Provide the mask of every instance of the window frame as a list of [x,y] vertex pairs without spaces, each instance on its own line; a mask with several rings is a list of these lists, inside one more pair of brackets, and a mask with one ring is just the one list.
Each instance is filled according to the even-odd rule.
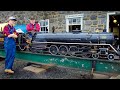
[[[81,25],[81,30],[83,30],[83,20],[84,14],[74,14],[70,15],[66,15],[65,17],[66,21],[66,32],[69,32],[69,25]],[[69,23],[69,19],[73,18],[72,19],[76,18],[80,18],[80,24],[72,24],[74,23],[70,24]]]
[[[40,32],[45,33],[49,33],[49,19],[44,19],[46,20],[41,20],[39,21],[40,27]],[[47,20],[48,25],[43,26],[42,27],[41,22],[44,22],[44,24]],[[47,27],[48,31],[41,31],[41,28],[45,28],[43,27]]]

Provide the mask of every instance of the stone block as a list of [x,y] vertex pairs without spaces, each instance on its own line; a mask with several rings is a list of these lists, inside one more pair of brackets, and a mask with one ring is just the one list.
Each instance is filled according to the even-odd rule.
[[97,18],[105,18],[107,16],[102,14],[97,16],[99,17]]
[[96,20],[97,19],[97,15],[91,15],[90,18],[92,20]]
[[116,75],[118,76],[112,76],[108,79],[120,79],[120,75]]
[[109,76],[107,75],[95,73],[93,75],[93,79],[109,79]]
[[101,24],[101,19],[98,19],[98,25]]
[[102,19],[101,20],[101,24],[106,24],[106,19],[104,18]]
[[90,30],[91,32],[95,32],[95,28],[93,27],[91,27]]
[[97,26],[99,27],[97,28],[104,28],[104,25],[102,24]]
[[91,27],[97,28],[97,25],[91,25]]
[[91,25],[92,23],[92,21],[91,20],[88,20],[84,21],[84,24],[87,25]]
[[89,17],[85,17],[85,18],[82,19],[84,20],[90,20],[90,18]]
[[96,19],[94,22],[93,20],[93,25],[97,25],[98,23],[98,21]]
[[58,18],[58,21],[61,22],[63,21],[63,18]]
[[85,27],[84,25],[84,30],[90,30],[91,27],[86,25]]
[[46,69],[42,68],[40,68],[32,66],[26,66],[28,67],[24,67],[23,69],[29,71],[36,73],[41,73],[46,71]]

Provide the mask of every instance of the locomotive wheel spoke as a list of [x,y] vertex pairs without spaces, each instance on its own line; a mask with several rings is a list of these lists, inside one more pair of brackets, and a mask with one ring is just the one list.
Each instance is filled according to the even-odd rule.
[[55,45],[51,45],[49,49],[50,54],[55,55],[57,55],[58,51],[58,47]]
[[78,52],[78,48],[75,46],[71,46],[69,49],[69,53],[71,56],[75,56],[75,53]]
[[68,47],[64,45],[61,45],[59,48],[59,54],[62,55],[67,55],[68,51]]
[[109,54],[108,56],[108,60],[113,61],[114,59],[114,55],[113,54]]

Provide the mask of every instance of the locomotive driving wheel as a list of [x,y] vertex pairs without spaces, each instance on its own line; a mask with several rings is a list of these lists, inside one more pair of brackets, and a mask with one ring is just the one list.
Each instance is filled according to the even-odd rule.
[[92,58],[97,59],[99,58],[99,54],[98,53],[94,53],[93,55],[92,53]]
[[75,56],[75,52],[78,52],[78,48],[75,46],[71,46],[69,49],[69,53],[71,56]]
[[55,55],[57,55],[58,51],[58,47],[55,45],[51,45],[49,49],[50,54]]
[[108,56],[108,60],[113,61],[114,59],[114,54],[109,54]]
[[63,56],[67,55],[68,51],[68,47],[64,45],[61,45],[59,48],[59,54],[61,55],[65,55]]

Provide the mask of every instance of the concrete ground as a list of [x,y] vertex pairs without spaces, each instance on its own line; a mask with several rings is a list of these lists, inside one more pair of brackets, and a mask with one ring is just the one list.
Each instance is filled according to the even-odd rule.
[[[91,72],[80,71],[80,69],[72,68],[57,66],[47,70],[43,72],[37,73],[27,70],[23,69],[26,67],[27,67],[28,62],[25,61],[15,60],[13,68],[15,72],[13,75],[9,75],[5,73],[4,72],[4,61],[0,61],[0,79],[109,79],[110,77],[109,75],[94,73],[93,76],[89,73]],[[42,68],[41,71],[43,70]],[[36,70],[39,71],[41,70]],[[34,69],[33,71],[35,71]],[[113,79],[112,77],[111,79]]]
[[24,67],[26,67],[28,63],[29,62],[23,61],[15,60],[13,68],[15,72],[13,75],[9,75],[5,73],[4,72],[4,61],[1,61],[0,64],[0,79],[91,79],[91,74],[90,76],[89,72],[83,72],[82,70],[82,72],[78,69],[63,67],[61,67],[57,66],[46,71],[41,73],[35,73],[31,71],[25,70]]

